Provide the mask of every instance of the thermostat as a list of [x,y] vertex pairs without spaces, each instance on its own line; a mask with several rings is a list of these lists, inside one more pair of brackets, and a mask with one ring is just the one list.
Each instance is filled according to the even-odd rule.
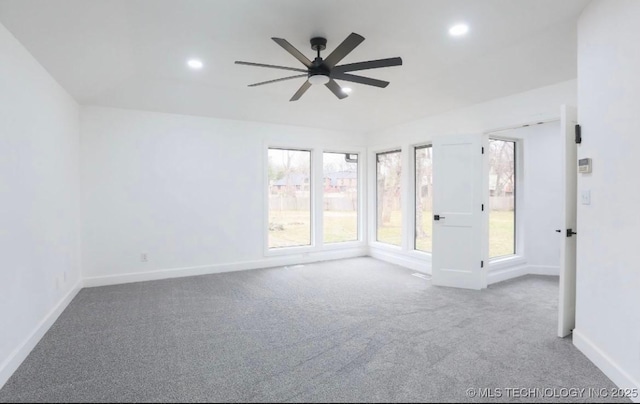
[[578,164],[578,172],[581,173],[591,173],[592,171],[592,162],[591,158],[586,158],[584,159],[579,159]]

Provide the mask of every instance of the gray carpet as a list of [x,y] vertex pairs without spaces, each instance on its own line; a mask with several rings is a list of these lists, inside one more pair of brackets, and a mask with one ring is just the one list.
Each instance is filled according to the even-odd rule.
[[[558,278],[529,276],[495,285],[482,292],[432,287],[429,281],[411,275],[412,271],[366,257],[287,268],[276,268],[86,289],[82,290],[0,392],[0,401],[87,401],[132,402],[151,401],[331,401],[540,401],[540,397],[513,398],[503,390],[501,399],[466,397],[468,388],[614,388],[614,384],[574,347],[569,339],[556,338]],[[589,401],[584,396],[573,401]],[[549,401],[571,401],[554,398]]]

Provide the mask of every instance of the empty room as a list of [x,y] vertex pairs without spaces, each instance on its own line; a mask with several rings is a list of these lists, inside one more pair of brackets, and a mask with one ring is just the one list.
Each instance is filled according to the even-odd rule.
[[640,402],[640,187],[633,177],[640,148],[637,119],[640,108],[640,1],[631,0],[0,0],[0,402]]

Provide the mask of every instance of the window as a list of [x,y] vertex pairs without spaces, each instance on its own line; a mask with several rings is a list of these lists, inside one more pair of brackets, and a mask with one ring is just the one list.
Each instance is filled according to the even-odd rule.
[[376,221],[377,227],[376,240],[380,242],[400,246],[402,239],[402,227],[401,225],[402,219],[400,189],[401,173],[401,151],[392,151],[376,154],[377,219]]
[[275,248],[311,245],[311,151],[298,150],[268,149],[269,207],[269,219],[268,244],[269,248]]
[[432,218],[433,214],[432,207],[433,200],[432,193],[433,189],[432,152],[432,146],[424,146],[415,148],[415,244],[414,248],[419,251],[428,252],[432,252]]
[[332,243],[354,241],[358,241],[358,155],[341,153],[323,153],[323,239],[325,243]]
[[516,254],[515,198],[516,186],[515,155],[516,151],[516,141],[489,139],[489,159],[490,163],[489,174],[490,199],[489,208],[489,254],[491,258]]

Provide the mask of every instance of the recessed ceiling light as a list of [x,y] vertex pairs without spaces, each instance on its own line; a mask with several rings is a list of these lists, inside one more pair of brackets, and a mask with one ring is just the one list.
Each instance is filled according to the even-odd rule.
[[203,62],[197,59],[192,59],[187,62],[187,64],[188,66],[193,69],[199,69],[203,68]]
[[352,89],[348,87],[344,87],[343,89],[342,87],[342,92],[346,94],[348,94],[352,92]]
[[461,36],[466,34],[469,30],[469,26],[465,24],[461,23],[462,24],[457,24],[451,27],[449,30],[450,35],[455,36]]

